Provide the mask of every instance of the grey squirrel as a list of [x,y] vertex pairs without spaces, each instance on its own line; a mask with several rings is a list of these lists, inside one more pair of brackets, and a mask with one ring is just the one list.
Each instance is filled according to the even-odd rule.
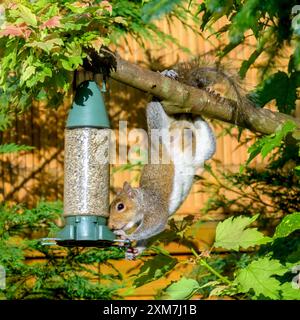
[[[194,176],[199,168],[203,168],[205,161],[210,159],[215,152],[216,142],[213,131],[206,121],[199,116],[192,118],[186,115],[180,116],[170,116],[166,114],[160,102],[154,100],[147,105],[146,112],[148,131],[152,148],[153,137],[151,133],[161,129],[163,135],[168,140],[170,133],[177,130],[178,134],[173,135],[172,151],[169,144],[162,142],[162,150],[160,154],[165,151],[169,160],[164,163],[153,164],[149,162],[142,168],[139,188],[134,188],[126,181],[123,188],[111,202],[108,226],[115,234],[127,239],[137,241],[138,246],[151,237],[163,231],[166,227],[170,215],[174,214],[189,194],[193,181]],[[182,68],[179,74],[173,70],[165,70],[161,75],[201,88],[206,88],[211,92],[210,86],[221,82],[218,78],[227,81],[231,88],[236,82],[231,83],[231,78],[224,73],[219,72],[218,68],[203,68],[199,67],[190,69]],[[180,136],[189,130],[189,136],[183,141],[188,143],[182,147]],[[190,152],[187,157],[185,152],[188,148]]]

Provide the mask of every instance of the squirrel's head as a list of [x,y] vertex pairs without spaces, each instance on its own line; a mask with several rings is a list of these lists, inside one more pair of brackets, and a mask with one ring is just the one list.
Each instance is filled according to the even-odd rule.
[[137,212],[138,190],[134,188],[127,182],[125,182],[122,189],[118,192],[116,196],[113,200],[110,205],[110,211],[108,223],[108,227],[113,230],[127,230],[133,227],[137,223],[139,222],[139,218]]

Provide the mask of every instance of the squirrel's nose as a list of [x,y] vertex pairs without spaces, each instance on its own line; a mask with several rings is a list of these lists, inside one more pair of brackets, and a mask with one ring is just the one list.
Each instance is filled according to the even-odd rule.
[[109,221],[108,224],[108,228],[112,230],[112,229],[116,229],[115,228],[114,224]]

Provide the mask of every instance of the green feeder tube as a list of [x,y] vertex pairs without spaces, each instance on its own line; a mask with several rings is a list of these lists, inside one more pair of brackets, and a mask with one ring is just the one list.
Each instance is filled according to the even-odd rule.
[[104,246],[111,245],[116,236],[106,227],[106,222],[109,212],[109,158],[110,126],[108,117],[102,96],[99,88],[94,81],[85,81],[78,86],[73,104],[70,110],[67,121],[65,132],[65,151],[64,174],[64,211],[63,215],[66,223],[64,227],[57,236],[56,244],[64,246]]

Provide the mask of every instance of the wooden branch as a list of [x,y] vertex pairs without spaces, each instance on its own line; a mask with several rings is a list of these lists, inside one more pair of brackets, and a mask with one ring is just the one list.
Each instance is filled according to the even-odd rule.
[[269,134],[274,133],[278,126],[288,120],[293,120],[300,128],[300,120],[282,113],[272,111],[265,109],[257,109],[250,104],[244,111],[244,115],[240,114],[236,101],[221,97],[211,92],[186,85],[162,76],[158,73],[142,68],[135,64],[124,60],[118,57],[117,60],[117,70],[111,73],[111,78],[146,92],[148,92],[163,100],[163,104],[166,112],[170,114],[179,113],[188,113],[199,114],[209,118],[216,119],[250,129],[252,131],[264,134]]

